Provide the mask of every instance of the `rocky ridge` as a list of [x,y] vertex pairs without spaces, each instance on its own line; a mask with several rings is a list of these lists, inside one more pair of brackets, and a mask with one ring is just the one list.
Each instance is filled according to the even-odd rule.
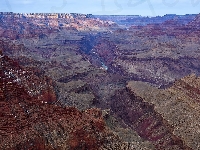
[[179,80],[174,83],[174,85],[169,88],[165,89],[158,89],[145,83],[138,81],[132,81],[128,83],[127,88],[130,89],[133,94],[142,98],[144,102],[154,106],[154,110],[162,116],[171,127],[173,134],[182,139],[186,145],[193,149],[199,149],[200,132],[199,121],[200,107],[199,102],[199,79],[194,75],[190,75]]
[[71,14],[45,13],[31,13],[27,14],[7,13],[0,13],[0,37],[3,37],[11,39],[27,38],[36,37],[45,38],[48,34],[58,32],[58,31],[63,29],[72,30],[89,31],[94,30],[106,30],[107,27],[113,27],[117,26],[114,22],[104,21],[97,19],[88,18],[87,15],[79,14]]

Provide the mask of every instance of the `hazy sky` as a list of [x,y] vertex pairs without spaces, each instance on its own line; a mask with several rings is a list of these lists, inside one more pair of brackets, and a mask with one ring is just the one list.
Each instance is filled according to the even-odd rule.
[[61,12],[68,13],[101,14],[125,15],[132,15],[153,16],[169,14],[196,14],[200,13],[200,0],[120,0],[64,0],[0,0],[0,12],[16,12],[23,13],[28,12],[26,13],[35,12],[47,12],[51,13],[55,12],[59,13]]

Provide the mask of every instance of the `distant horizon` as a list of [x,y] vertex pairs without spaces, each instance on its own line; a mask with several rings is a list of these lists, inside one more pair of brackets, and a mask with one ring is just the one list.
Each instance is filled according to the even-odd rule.
[[70,13],[66,12],[68,13],[61,12],[61,13],[54,12],[56,13],[48,12],[41,12],[43,13],[39,12],[31,12],[25,13],[27,12],[22,13],[18,12],[0,12],[1,13],[6,13],[21,14],[77,14],[86,15],[101,16],[134,16],[149,17],[161,17],[169,15],[183,16],[188,15],[196,15],[200,14],[200,13],[194,14],[167,14],[155,16],[149,16],[135,15],[136,14],[130,15],[132,14],[126,15],[127,14],[123,15],[118,14],[120,15],[112,14],[91,14],[77,13],[74,12]]
[[59,0],[55,1],[51,0],[0,0],[0,12],[4,12],[25,13],[63,13],[77,13],[82,14],[105,15],[134,15],[154,17],[155,16],[163,16],[166,14],[175,14],[179,15],[192,14],[199,14],[200,12],[199,10],[200,6],[200,1],[196,0],[197,1],[191,0],[182,0],[181,2],[178,0],[129,0],[125,1],[113,0],[87,0],[83,1],[73,0]]

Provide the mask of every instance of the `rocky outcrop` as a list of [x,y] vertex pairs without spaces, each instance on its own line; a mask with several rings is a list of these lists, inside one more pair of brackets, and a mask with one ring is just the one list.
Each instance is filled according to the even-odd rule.
[[118,91],[113,98],[111,102],[111,109],[115,115],[119,118],[127,125],[137,132],[140,137],[152,143],[155,147],[155,149],[190,149],[187,145],[185,145],[182,139],[181,139],[177,136],[175,136],[171,129],[171,126],[164,120],[160,114],[155,111],[153,106],[151,104],[147,103],[144,102],[143,99],[136,95],[132,94],[131,94],[129,90],[121,90],[123,91]]
[[154,110],[163,117],[167,124],[171,125],[171,132],[178,137],[189,147],[196,150],[200,147],[199,143],[200,129],[198,125],[200,121],[198,115],[199,117],[199,90],[198,92],[199,86],[199,79],[195,75],[191,75],[175,82],[174,85],[169,88],[165,89],[158,89],[147,84],[148,83],[144,83],[137,81],[133,81],[129,82],[127,86],[130,91],[136,96],[138,96],[142,98],[144,102],[154,106]]

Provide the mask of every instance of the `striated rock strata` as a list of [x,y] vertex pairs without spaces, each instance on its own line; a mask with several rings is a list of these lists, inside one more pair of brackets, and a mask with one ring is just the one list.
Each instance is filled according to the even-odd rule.
[[125,90],[118,91],[112,99],[111,104],[111,109],[117,118],[120,118],[122,122],[129,126],[132,130],[136,131],[139,136],[144,139],[148,141],[154,145],[156,150],[157,149],[172,149],[183,150],[181,149],[187,150],[192,149],[184,143],[184,140],[175,135],[172,130],[170,124],[167,123],[159,113],[155,111],[153,106],[150,104],[143,101],[143,99],[138,96],[133,95],[135,94],[130,94],[130,90]]
[[200,111],[199,94],[199,77],[197,78],[194,74],[183,78],[175,82],[174,85],[169,88],[165,89],[158,89],[147,84],[148,83],[144,83],[137,81],[132,81],[128,83],[127,87],[133,94],[142,98],[144,102],[149,103],[147,104],[152,105],[155,111],[156,112],[161,115],[164,120],[171,126],[171,132],[178,137],[189,147],[196,150],[200,149],[200,130],[199,121],[200,123],[199,117]]
[[87,15],[81,14],[68,14],[62,13],[64,14],[54,13],[27,13],[23,14],[11,13],[5,13],[1,12],[0,15],[0,37],[3,37],[13,39],[25,38],[38,37],[43,38],[47,37],[48,34],[57,32],[64,29],[69,30],[91,31],[92,30],[107,30],[106,28],[114,27],[117,26],[114,22],[108,21],[104,21],[97,19],[92,18],[88,18]]

